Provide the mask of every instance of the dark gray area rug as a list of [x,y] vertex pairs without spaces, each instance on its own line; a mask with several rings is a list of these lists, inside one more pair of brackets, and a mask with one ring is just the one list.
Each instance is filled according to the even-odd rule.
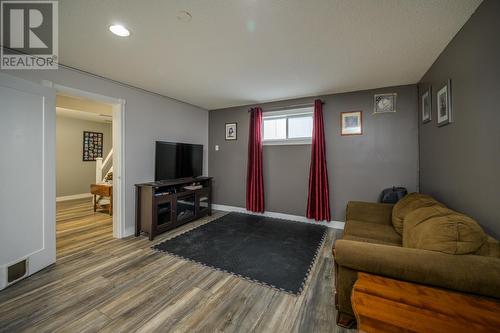
[[217,219],[154,246],[153,249],[192,261],[212,268],[230,273],[298,296],[302,291],[311,269],[320,250],[326,235],[327,228],[323,226],[239,213],[230,213]]

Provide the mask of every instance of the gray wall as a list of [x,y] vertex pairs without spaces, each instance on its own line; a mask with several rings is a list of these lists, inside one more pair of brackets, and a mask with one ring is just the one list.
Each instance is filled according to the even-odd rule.
[[83,131],[103,132],[103,160],[107,157],[112,146],[112,127],[110,123],[97,122],[73,118],[65,116],[56,116],[56,195],[57,197],[88,193],[90,184],[95,182],[96,161],[83,161],[82,157],[83,145],[82,147]]
[[[488,231],[496,237],[500,237],[500,211],[498,206],[500,197],[500,110],[498,98],[500,91],[500,0],[485,0],[446,48],[419,83],[419,90],[422,94],[428,86],[432,85],[432,122],[420,125],[420,182],[421,190],[438,198],[451,208],[467,214],[474,218]],[[449,77],[452,81],[453,123],[440,128],[436,127],[436,93],[445,83]]]
[[[134,234],[135,220],[135,205],[134,184],[154,180],[154,142],[158,140],[173,141],[202,144],[207,148],[208,140],[208,111],[198,107],[172,99],[149,93],[81,72],[64,68],[56,70],[36,70],[0,71],[6,74],[17,76],[40,84],[44,79],[60,85],[111,97],[125,100],[124,128],[125,136],[124,140],[125,168],[124,173],[125,181],[125,220],[126,228],[124,232],[125,236]],[[207,174],[208,154],[205,150],[204,159],[204,173]]]
[[[404,185],[411,191],[417,191],[418,176],[417,89],[416,85],[408,85],[324,96],[319,97],[324,101],[324,117],[330,189],[330,199],[333,219],[341,221],[345,220],[345,207],[348,200],[376,201],[382,189],[395,185]],[[249,117],[248,112],[249,106],[223,109],[209,111],[209,164],[210,174],[215,177],[214,184],[214,202],[218,204],[245,207],[245,190]],[[264,146],[263,161],[266,210],[276,212],[304,216],[306,211],[310,155],[310,145],[290,145],[288,146]],[[340,136],[340,111],[363,110],[363,136]],[[373,115],[373,95],[377,93],[393,93],[398,93],[397,112],[391,114]],[[237,142],[224,140],[224,125],[229,122],[238,122],[238,138]],[[314,98],[307,98],[261,104],[263,108],[311,102]],[[220,150],[215,152],[214,146],[219,144]]]

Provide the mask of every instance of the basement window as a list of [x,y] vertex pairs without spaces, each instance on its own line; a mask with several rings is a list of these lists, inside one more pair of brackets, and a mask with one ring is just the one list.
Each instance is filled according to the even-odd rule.
[[302,144],[311,144],[313,121],[313,107],[308,107],[306,108],[290,109],[278,111],[266,112],[263,115],[263,145],[279,145]]

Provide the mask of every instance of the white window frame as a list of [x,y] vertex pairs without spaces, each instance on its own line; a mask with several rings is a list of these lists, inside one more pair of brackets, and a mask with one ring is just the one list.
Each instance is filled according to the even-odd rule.
[[311,137],[301,138],[288,138],[288,128],[289,124],[288,120],[289,118],[300,117],[306,115],[311,115],[313,118],[314,112],[314,107],[312,106],[310,107],[306,107],[290,109],[283,110],[277,111],[269,111],[263,113],[262,132],[264,136],[264,120],[269,119],[274,119],[278,118],[282,119],[286,119],[286,139],[281,139],[263,140],[263,145],[303,145],[312,143],[312,132]]

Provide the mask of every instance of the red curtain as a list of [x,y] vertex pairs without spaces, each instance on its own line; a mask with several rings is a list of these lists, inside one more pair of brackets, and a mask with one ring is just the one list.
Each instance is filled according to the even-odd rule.
[[262,155],[263,150],[262,143],[262,110],[259,106],[250,110],[250,119],[249,136],[248,151],[247,174],[246,197],[246,209],[253,212],[264,212],[264,193],[263,178]]
[[314,119],[312,139],[312,148],[310,168],[309,183],[308,199],[306,216],[317,221],[324,220],[329,221],[331,220],[329,200],[329,193],[328,176],[326,158],[326,153],[324,133],[324,126],[323,119],[322,104],[321,100],[315,100],[314,107]]

